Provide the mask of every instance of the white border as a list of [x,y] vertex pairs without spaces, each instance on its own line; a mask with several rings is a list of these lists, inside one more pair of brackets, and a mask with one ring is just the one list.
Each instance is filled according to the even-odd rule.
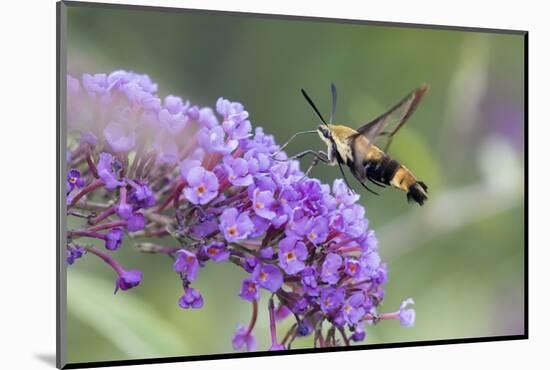
[[[1,185],[2,203],[2,265],[0,279],[2,286],[2,329],[3,349],[0,359],[3,368],[53,368],[53,356],[55,352],[55,197],[55,2],[50,0],[4,2],[0,34],[2,38],[2,129],[0,152],[2,175]],[[529,72],[531,77],[529,92],[530,120],[530,253],[530,341],[520,341],[453,345],[246,359],[140,366],[145,369],[204,369],[214,367],[218,369],[277,369],[286,367],[315,369],[372,368],[392,367],[435,369],[520,368],[533,363],[538,359],[547,362],[542,356],[549,327],[548,273],[549,249],[545,215],[550,209],[545,187],[550,183],[546,151],[550,122],[546,112],[550,63],[547,12],[543,2],[518,1],[510,4],[503,1],[379,1],[373,2],[340,0],[332,2],[284,0],[264,2],[240,0],[181,0],[135,1],[111,2],[180,7],[401,22],[530,30]]]

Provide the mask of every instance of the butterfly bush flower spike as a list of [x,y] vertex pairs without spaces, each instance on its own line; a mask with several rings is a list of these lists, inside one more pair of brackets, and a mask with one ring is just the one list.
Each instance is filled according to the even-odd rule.
[[[255,351],[258,331],[271,333],[271,344],[262,350],[291,350],[295,338],[311,337],[311,345],[317,347],[341,346],[364,341],[368,327],[389,319],[398,320],[403,327],[414,326],[415,317],[412,299],[406,299],[397,312],[379,313],[388,276],[387,267],[379,258],[376,234],[370,227],[358,195],[338,179],[330,186],[304,174],[296,160],[289,160],[271,135],[253,123],[243,104],[220,97],[211,107],[195,105],[185,98],[172,95],[158,96],[158,85],[147,75],[121,70],[108,73],[67,77],[67,112],[70,143],[67,152],[67,215],[75,219],[67,235],[66,258],[70,266],[85,254],[92,254],[104,262],[115,283],[115,292],[137,289],[145,277],[140,270],[123,268],[116,258],[120,250],[134,247],[142,253],[166,255],[166,266],[180,284],[180,291],[174,293],[173,307],[184,315],[191,309],[199,310],[210,302],[194,285],[206,272],[199,273],[204,266],[213,263],[227,263],[242,271],[244,277],[238,284],[226,284],[243,307],[252,307],[248,326],[235,323],[237,330],[230,340],[235,351]],[[268,310],[270,327],[260,328],[256,325],[259,310]],[[149,277],[149,284],[154,284],[154,277]]]

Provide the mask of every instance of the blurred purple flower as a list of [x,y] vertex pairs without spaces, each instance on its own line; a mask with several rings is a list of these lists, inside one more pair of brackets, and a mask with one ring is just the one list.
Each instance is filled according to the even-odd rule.
[[103,131],[106,140],[114,151],[118,153],[126,153],[134,147],[136,143],[136,135],[132,128],[126,127],[122,124],[117,122],[110,122]]
[[402,303],[399,310],[399,318],[401,326],[406,327],[410,327],[414,326],[415,322],[415,310],[412,308],[408,308],[406,307],[410,304],[414,304],[414,300],[411,298],[409,298],[402,302]]
[[239,325],[235,334],[232,339],[233,350],[238,350],[245,346],[248,352],[255,351],[256,349],[256,342],[253,334],[246,329],[243,325]]
[[321,273],[321,277],[322,281],[331,285],[335,284],[339,280],[340,276],[338,272],[339,269],[342,264],[342,258],[340,255],[333,253],[329,253],[326,257],[323,263]]
[[156,197],[152,189],[143,181],[126,180],[131,187],[131,189],[129,192],[129,201],[133,204],[136,209],[146,209],[152,207],[156,202]]
[[122,166],[119,160],[114,157],[109,153],[103,152],[99,154],[99,161],[97,169],[99,177],[102,179],[105,184],[105,187],[109,190],[113,190],[118,187],[123,185],[124,183],[119,180],[119,173]]

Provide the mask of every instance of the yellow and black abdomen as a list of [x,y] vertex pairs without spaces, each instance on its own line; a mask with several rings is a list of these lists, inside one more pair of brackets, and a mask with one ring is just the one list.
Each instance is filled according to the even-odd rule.
[[422,181],[418,181],[412,173],[412,172],[398,162],[387,155],[385,153],[375,160],[368,160],[365,165],[366,178],[372,182],[392,186],[406,192],[408,201],[413,201],[421,205],[427,200],[427,187]]

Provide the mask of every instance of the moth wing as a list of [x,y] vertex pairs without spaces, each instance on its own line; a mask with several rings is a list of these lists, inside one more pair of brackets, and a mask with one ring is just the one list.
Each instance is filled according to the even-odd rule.
[[359,135],[366,136],[370,145],[377,144],[383,139],[386,139],[386,143],[382,146],[385,153],[388,149],[394,136],[414,112],[428,89],[428,85],[425,84],[414,90],[386,112],[369,122],[365,124],[357,129],[357,134],[353,135],[350,139],[355,140]]

